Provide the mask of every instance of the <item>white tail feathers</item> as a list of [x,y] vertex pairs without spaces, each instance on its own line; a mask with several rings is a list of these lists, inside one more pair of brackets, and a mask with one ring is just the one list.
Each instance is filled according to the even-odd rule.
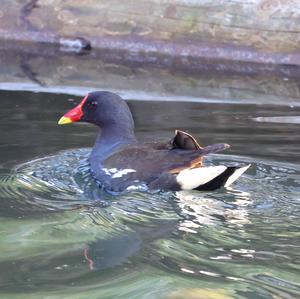
[[227,167],[225,166],[212,166],[208,167],[204,167],[191,169],[186,169],[180,172],[179,173],[176,178],[182,189],[183,190],[191,190],[196,188],[201,185],[203,185],[214,179],[216,177],[225,171]]
[[239,178],[251,165],[252,164],[249,164],[243,167],[237,168],[231,176],[229,176],[229,177],[224,185],[224,187],[228,187],[229,186]]
[[[220,182],[214,182],[215,189],[222,187],[222,186],[227,187],[239,178],[250,166],[250,164],[244,167],[226,167],[222,165],[220,166],[215,166],[203,167],[191,169],[186,169],[180,172],[179,173],[176,178],[177,181],[181,187],[182,190],[190,190],[198,188],[211,182],[215,179]],[[229,168],[232,170],[228,172]]]

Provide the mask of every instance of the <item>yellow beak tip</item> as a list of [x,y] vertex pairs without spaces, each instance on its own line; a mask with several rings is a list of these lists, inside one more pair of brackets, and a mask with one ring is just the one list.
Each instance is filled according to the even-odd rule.
[[58,122],[59,125],[62,125],[72,123],[72,120],[70,118],[66,117],[65,118],[64,116],[60,118]]

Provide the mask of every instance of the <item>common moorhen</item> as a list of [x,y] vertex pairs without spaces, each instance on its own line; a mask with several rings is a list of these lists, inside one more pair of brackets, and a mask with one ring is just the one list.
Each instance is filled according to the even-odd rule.
[[170,190],[174,191],[181,190],[214,190],[223,186],[228,187],[248,169],[250,165],[241,167],[229,166],[203,166],[203,156],[226,149],[230,146],[223,143],[201,147],[193,136],[180,130],[175,130],[175,135],[170,141],[163,143],[138,143],[134,133],[134,120],[127,104],[119,95],[106,91],[98,91],[90,93],[84,97],[80,104],[68,112],[59,120],[58,124],[66,124],[79,121],[91,123],[102,129],[97,138],[89,159],[92,174],[101,186],[108,191],[120,191],[146,188],[152,190]]

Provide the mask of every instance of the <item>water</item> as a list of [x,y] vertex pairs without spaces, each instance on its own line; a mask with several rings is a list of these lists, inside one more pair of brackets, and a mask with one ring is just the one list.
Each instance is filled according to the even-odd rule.
[[191,298],[300,298],[300,245],[299,241],[300,207],[299,122],[300,108],[285,106],[219,103],[174,103],[129,101],[137,126],[137,137],[142,140],[169,140],[175,128],[189,130],[203,145],[215,142],[227,142],[233,146],[228,152],[208,157],[207,164],[219,164],[252,163],[250,170],[229,189],[212,192],[169,192],[161,193],[133,192],[116,196],[107,194],[98,189],[89,172],[87,159],[97,131],[91,125],[77,124],[61,127],[56,124],[58,118],[75,103],[66,100],[69,96],[41,93],[19,92],[1,92],[0,115],[1,144],[0,151],[0,298],[20,298]]

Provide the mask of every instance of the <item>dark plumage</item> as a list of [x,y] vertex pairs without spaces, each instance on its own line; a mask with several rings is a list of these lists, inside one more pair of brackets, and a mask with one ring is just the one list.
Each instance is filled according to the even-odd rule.
[[204,190],[213,190],[230,184],[238,178],[249,166],[241,167],[212,166],[208,167],[203,167],[203,156],[223,150],[230,146],[226,144],[216,144],[205,147],[201,147],[191,135],[182,131],[176,130],[175,135],[171,140],[165,143],[140,143],[136,140],[134,132],[134,122],[127,103],[119,96],[111,92],[100,91],[90,93],[82,100],[80,104],[68,112],[60,119],[59,124],[64,124],[77,121],[89,122],[100,127],[101,131],[97,138],[90,157],[91,170],[93,175],[105,190],[117,191],[130,190],[137,188],[144,188],[166,190],[187,190],[191,189]]

